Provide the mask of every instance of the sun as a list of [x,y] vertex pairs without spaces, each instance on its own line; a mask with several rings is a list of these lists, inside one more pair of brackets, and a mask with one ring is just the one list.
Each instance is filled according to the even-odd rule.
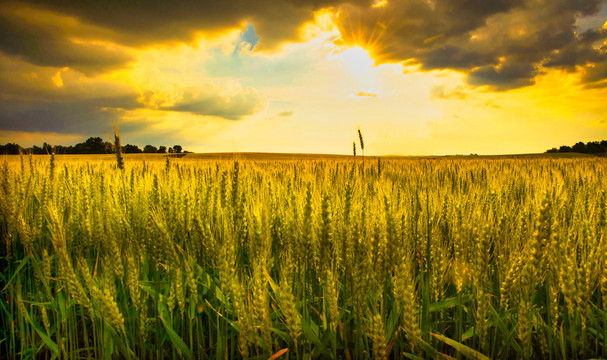
[[345,68],[349,71],[357,75],[361,75],[365,74],[369,72],[373,69],[374,65],[374,61],[369,54],[368,51],[359,46],[353,46],[355,47],[350,47],[338,53],[333,55],[336,58],[343,62]]

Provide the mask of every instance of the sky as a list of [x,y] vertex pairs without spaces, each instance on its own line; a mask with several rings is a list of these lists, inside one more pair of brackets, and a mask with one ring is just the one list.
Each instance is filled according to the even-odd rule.
[[574,143],[607,139],[607,0],[321,0],[171,1],[142,0],[72,1],[64,0],[0,1],[0,143],[15,142],[23,146],[50,144],[72,145],[95,135],[108,139],[114,128],[119,130],[124,144],[180,145],[194,152],[284,152],[350,154],[359,128],[364,135],[366,155],[420,155],[532,153]]

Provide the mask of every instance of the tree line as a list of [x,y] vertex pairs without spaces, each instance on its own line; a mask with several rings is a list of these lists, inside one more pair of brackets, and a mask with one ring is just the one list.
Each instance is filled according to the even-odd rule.
[[[110,154],[115,153],[114,145],[111,142],[105,141],[100,137],[89,137],[86,141],[73,145],[68,146],[58,145],[51,145],[45,142],[42,146],[35,145],[31,147],[25,148],[15,143],[8,143],[4,145],[0,145],[0,154],[7,155],[30,154]],[[143,149],[136,145],[131,144],[127,144],[121,147],[122,153],[187,153],[190,151],[184,151],[181,145],[174,145],[173,147],[161,146],[157,147],[152,145],[145,145]]]
[[552,148],[546,151],[546,153],[575,153],[596,154],[603,153],[607,152],[607,140],[599,141],[595,141],[586,143],[582,142],[578,142],[572,146],[563,145],[558,148]]

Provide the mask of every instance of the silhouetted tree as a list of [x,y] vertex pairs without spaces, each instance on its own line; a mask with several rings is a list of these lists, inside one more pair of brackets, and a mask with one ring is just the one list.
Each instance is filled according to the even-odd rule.
[[586,151],[586,145],[583,143],[585,142],[579,142],[574,145],[573,144],[572,151],[574,152],[581,153],[585,153]]
[[165,146],[160,146],[158,149],[158,153],[167,153],[167,147]]
[[546,153],[557,153],[560,151],[556,148],[552,148],[548,150],[547,149]]
[[137,145],[127,144],[122,147],[122,152],[125,153],[142,153],[142,151]]
[[5,155],[18,155],[22,149],[18,144],[14,143],[8,143],[5,145],[0,145],[0,154]]
[[155,146],[151,145],[146,145],[143,150],[144,153],[157,153],[158,151],[158,150]]
[[[580,153],[597,154],[607,152],[607,140],[600,141],[595,141],[589,142],[585,144],[584,142],[579,142],[572,146],[572,147],[564,145],[559,147],[558,152],[561,153],[573,152]],[[550,153],[554,152],[555,148],[546,151]]]
[[39,147],[40,146],[33,145],[31,149],[27,149],[26,152],[32,154],[41,155],[45,153],[43,148]]
[[102,138],[100,137],[94,137],[96,138],[90,137],[92,138],[87,139],[85,143],[84,144],[90,153],[103,153],[105,150]]
[[182,146],[180,145],[174,145],[173,147],[174,153],[181,153],[182,151]]
[[113,148],[112,144],[108,142],[104,142],[101,137],[89,137],[85,142],[76,144],[72,149],[72,153],[83,154],[105,154],[113,152]]
[[60,145],[55,145],[53,148],[53,152],[56,154],[68,154],[71,153],[67,151],[69,151],[69,147],[67,147]]
[[45,142],[44,142],[42,147],[43,151],[45,154],[49,154],[53,153],[53,146]]
[[605,151],[604,148],[603,149],[598,141],[593,141],[595,142],[588,142],[586,145],[586,153],[593,154],[600,153]]

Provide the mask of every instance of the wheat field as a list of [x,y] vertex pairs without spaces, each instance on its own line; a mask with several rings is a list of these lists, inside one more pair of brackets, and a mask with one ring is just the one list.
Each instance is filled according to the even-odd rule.
[[110,158],[45,156],[8,156],[0,158],[0,287],[0,357],[56,359],[112,358],[317,359],[515,359],[607,359],[607,161],[603,158],[498,158],[363,159],[359,157],[271,161],[245,159],[127,158],[122,171]]

